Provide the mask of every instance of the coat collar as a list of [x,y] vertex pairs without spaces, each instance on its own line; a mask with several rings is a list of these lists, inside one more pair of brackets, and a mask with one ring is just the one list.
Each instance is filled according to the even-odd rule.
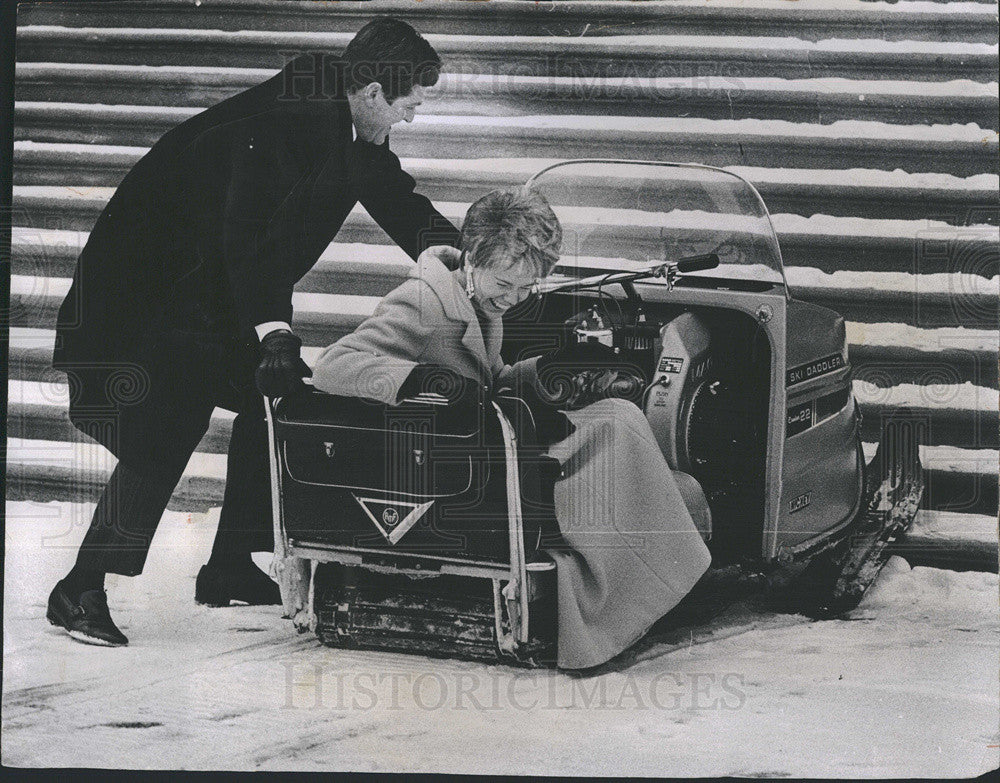
[[478,361],[488,377],[492,372],[493,358],[498,357],[502,338],[502,317],[486,315],[482,326],[473,306],[466,293],[453,274],[440,259],[432,246],[417,259],[417,265],[410,273],[410,277],[421,279],[432,289],[441,303],[445,315],[451,320],[463,323],[465,327],[462,342]]

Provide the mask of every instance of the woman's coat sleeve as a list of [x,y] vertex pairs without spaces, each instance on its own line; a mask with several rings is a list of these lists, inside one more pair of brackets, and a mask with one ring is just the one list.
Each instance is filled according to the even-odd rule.
[[385,297],[379,304],[372,315],[353,332],[324,349],[313,368],[313,386],[328,393],[376,400],[395,405],[400,387],[415,366],[419,364],[440,320],[441,307],[437,297],[426,283],[417,279],[410,279]]
[[525,384],[536,386],[537,382],[537,364],[540,357],[534,357],[517,362],[512,365],[500,365],[493,370],[496,389],[508,388],[517,391]]

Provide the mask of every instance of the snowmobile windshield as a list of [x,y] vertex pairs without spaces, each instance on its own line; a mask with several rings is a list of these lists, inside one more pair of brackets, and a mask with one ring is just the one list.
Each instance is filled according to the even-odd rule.
[[742,178],[718,168],[688,164],[599,160],[581,160],[555,164],[534,175],[528,182],[548,199],[563,227],[562,257],[556,275],[592,274],[596,270],[633,270],[642,266],[715,252],[721,261],[718,268],[697,272],[697,276],[758,281],[785,286],[780,249],[766,208],[756,188]]

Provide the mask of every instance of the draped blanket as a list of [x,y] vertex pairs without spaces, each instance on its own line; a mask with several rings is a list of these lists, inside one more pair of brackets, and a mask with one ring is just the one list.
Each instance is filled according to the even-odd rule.
[[569,437],[550,447],[548,454],[562,464],[562,477],[556,482],[554,494],[557,521],[570,549],[549,551],[557,565],[558,599],[558,666],[565,668],[585,668],[603,663],[642,637],[654,622],[676,605],[707,569],[711,558],[642,412],[632,403],[609,398],[568,414],[577,429]]

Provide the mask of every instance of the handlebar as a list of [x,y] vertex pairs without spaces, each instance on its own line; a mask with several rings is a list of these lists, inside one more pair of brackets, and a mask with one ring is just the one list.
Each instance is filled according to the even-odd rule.
[[715,268],[719,265],[719,259],[718,255],[714,253],[709,253],[680,259],[676,264],[677,271],[681,273],[686,273],[705,270]]
[[607,273],[569,280],[557,281],[543,281],[534,285],[533,292],[536,295],[557,291],[577,290],[597,285],[610,285],[631,282],[642,279],[664,277],[670,286],[679,274],[715,268],[720,264],[718,254],[711,253],[683,258],[675,262],[658,263],[632,272]]

